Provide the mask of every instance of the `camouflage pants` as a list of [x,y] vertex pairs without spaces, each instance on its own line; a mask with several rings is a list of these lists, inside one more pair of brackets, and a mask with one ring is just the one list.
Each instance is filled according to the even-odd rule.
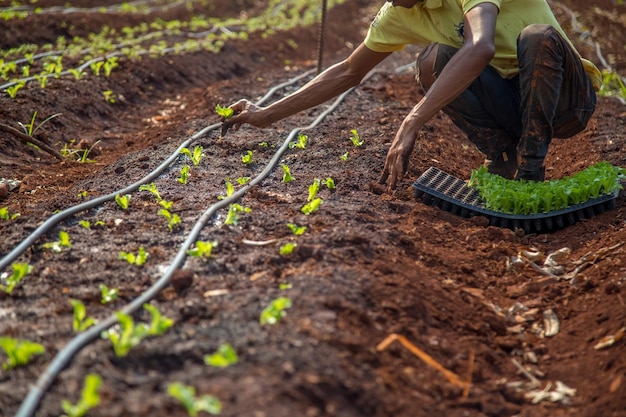
[[[514,78],[504,79],[489,65],[466,90],[443,110],[453,122],[467,134],[469,139],[486,157],[488,161],[503,164],[508,160],[508,166],[495,167],[494,172],[505,176],[540,181],[544,179],[544,162],[552,137],[565,138],[573,136],[584,129],[595,108],[596,102],[595,92],[578,56],[568,43],[553,27],[546,25],[530,25],[518,36],[518,52],[519,72]],[[431,84],[423,80],[434,80],[456,52],[456,48],[441,44],[431,44],[416,58],[417,78],[425,91]]]

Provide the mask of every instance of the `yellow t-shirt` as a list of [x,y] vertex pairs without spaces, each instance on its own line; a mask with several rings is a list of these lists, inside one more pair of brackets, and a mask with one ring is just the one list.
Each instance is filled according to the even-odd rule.
[[[510,78],[518,74],[517,39],[523,28],[533,23],[548,24],[555,28],[570,42],[545,0],[423,0],[411,8],[395,7],[389,2],[384,4],[372,22],[365,40],[365,46],[376,52],[391,52],[401,50],[408,44],[437,42],[459,48],[463,45],[463,17],[467,12],[480,3],[492,3],[500,9],[496,24],[495,37],[495,55],[490,64],[503,78]],[[582,63],[596,90],[602,86],[602,77],[600,71],[591,61],[581,58]]]

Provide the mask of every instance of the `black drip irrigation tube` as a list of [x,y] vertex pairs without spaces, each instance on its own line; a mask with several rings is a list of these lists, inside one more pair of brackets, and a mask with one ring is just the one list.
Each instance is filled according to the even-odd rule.
[[[262,182],[273,171],[283,155],[289,148],[289,143],[302,131],[314,128],[329,114],[333,112],[354,89],[354,86],[343,93],[309,125],[293,129],[260,174],[229,197],[223,199],[209,207],[201,216],[194,226],[164,275],[142,294],[118,311],[131,315],[156,296],[168,285],[172,275],[183,263],[187,256],[186,252],[196,240],[202,229],[217,211],[242,198],[249,189]],[[71,340],[64,348],[60,350],[29,392],[20,407],[15,417],[31,417],[37,409],[41,399],[59,374],[82,348],[98,338],[100,334],[118,322],[116,314],[112,314],[104,320],[91,327]],[[222,126],[221,122],[209,126],[196,133],[180,145],[178,149],[155,170],[139,181],[119,191],[100,197],[65,210],[51,217],[25,240],[0,261],[0,271],[31,245],[43,234],[53,226],[68,216],[84,210],[89,209],[115,198],[117,194],[135,191],[143,184],[153,180],[175,160],[182,149],[207,132]],[[310,74],[311,70],[271,89],[257,104],[266,100],[277,90],[294,83]],[[364,77],[363,81],[371,77],[375,72],[371,72]]]

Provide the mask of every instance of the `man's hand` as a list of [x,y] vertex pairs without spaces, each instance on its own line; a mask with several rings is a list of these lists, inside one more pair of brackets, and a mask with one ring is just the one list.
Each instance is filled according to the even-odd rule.
[[233,111],[233,115],[227,119],[222,118],[222,135],[231,127],[237,130],[245,123],[262,128],[269,126],[271,122],[263,113],[264,109],[245,99],[243,99],[230,106]]
[[383,172],[379,182],[382,184],[387,184],[387,188],[389,192],[395,189],[397,182],[401,180],[407,172],[409,159],[414,147],[417,136],[417,130],[406,127],[406,123],[403,123],[397,133],[387,154]]

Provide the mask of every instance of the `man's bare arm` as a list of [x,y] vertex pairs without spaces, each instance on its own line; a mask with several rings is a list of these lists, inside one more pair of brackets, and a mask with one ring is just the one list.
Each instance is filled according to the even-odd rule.
[[321,104],[354,86],[358,85],[366,74],[390,54],[374,52],[361,43],[347,59],[330,67],[294,93],[264,108],[258,107],[247,100],[242,100],[232,105],[234,116],[223,122],[228,125],[237,128],[241,125],[247,123],[259,127],[265,127],[277,121],[301,111]]
[[389,189],[394,189],[397,183],[404,175],[408,167],[408,161],[416,140],[419,129],[439,111],[461,94],[473,82],[489,63],[495,53],[494,38],[498,8],[490,3],[481,3],[469,11],[464,17],[464,44],[448,63],[421,101],[415,106],[404,120],[398,131],[387,156],[383,173],[380,182],[387,183]]

